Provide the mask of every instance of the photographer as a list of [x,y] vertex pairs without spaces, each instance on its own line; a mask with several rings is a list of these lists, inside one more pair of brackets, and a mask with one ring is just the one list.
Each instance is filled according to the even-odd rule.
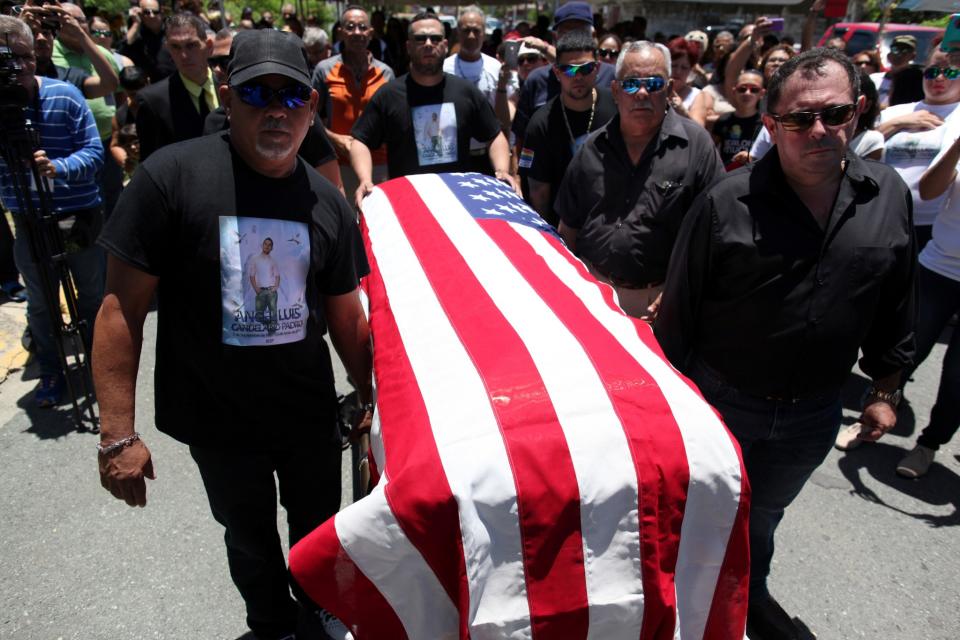
[[[117,72],[102,50],[98,49],[92,39],[79,25],[76,18],[64,13],[59,7],[49,7],[25,6],[21,13],[21,17],[31,29],[34,35],[37,75],[62,80],[76,86],[87,100],[108,96],[117,90],[118,84]],[[93,63],[96,74],[92,75],[78,67],[55,65],[52,59],[55,41],[62,29],[68,32],[76,30],[79,40]]]
[[[51,207],[60,219],[69,253],[68,260],[77,289],[80,315],[88,322],[88,337],[102,294],[102,254],[93,245],[101,221],[100,198],[95,176],[102,166],[104,153],[91,112],[76,87],[59,80],[37,76],[33,35],[25,22],[8,16],[0,16],[0,45],[8,47],[12,55],[0,56],[0,78],[13,77],[27,92],[26,119],[38,124],[39,144],[33,155],[38,171],[51,185]],[[38,265],[32,257],[27,222],[18,202],[16,184],[7,163],[0,161],[0,192],[4,206],[13,213],[17,232],[14,249],[15,259],[28,291],[28,321],[34,340],[42,378],[34,398],[39,407],[55,406],[63,395],[64,381],[39,268],[51,269],[49,264]],[[0,89],[0,104],[9,110],[16,93],[15,86]],[[6,145],[11,132],[9,118],[5,118],[0,131],[0,143]],[[29,191],[36,208],[41,205],[35,187]]]

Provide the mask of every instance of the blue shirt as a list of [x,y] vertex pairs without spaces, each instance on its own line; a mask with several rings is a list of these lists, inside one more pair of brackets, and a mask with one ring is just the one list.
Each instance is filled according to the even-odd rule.
[[[79,90],[66,82],[50,78],[43,78],[37,97],[26,111],[26,116],[39,133],[39,148],[44,150],[57,169],[52,186],[52,204],[54,211],[67,212],[95,207],[101,203],[96,177],[104,162],[104,150],[91,112]],[[7,210],[20,212],[12,177],[5,163],[0,159],[0,197]],[[39,205],[38,194],[32,190],[34,204]]]

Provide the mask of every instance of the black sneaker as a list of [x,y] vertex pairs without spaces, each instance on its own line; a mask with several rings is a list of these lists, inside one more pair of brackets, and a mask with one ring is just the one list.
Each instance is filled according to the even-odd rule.
[[747,636],[752,640],[800,640],[799,631],[791,618],[773,597],[768,594],[766,597],[751,598],[748,608],[747,625]]

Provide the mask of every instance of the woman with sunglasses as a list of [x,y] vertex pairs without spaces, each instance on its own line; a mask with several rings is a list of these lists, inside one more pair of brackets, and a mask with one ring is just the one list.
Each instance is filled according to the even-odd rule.
[[879,54],[874,50],[864,50],[852,56],[852,61],[855,67],[860,71],[870,75],[878,73],[882,68],[880,61]]
[[948,54],[939,50],[936,40],[923,73],[924,99],[918,102],[891,106],[881,112],[878,129],[885,137],[884,162],[896,169],[913,194],[915,224],[918,250],[922,250],[931,237],[934,220],[944,204],[944,196],[925,201],[919,195],[919,179],[937,155],[952,143],[944,135],[950,123],[960,120],[960,68],[951,65]]
[[621,50],[622,42],[616,34],[612,33],[607,33],[600,39],[597,51],[597,60],[611,64],[615,64]]
[[[955,120],[945,132],[943,149],[919,180],[919,196],[926,201],[946,198],[936,216],[932,229],[932,238],[918,255],[919,310],[917,320],[914,367],[918,367],[925,360],[953,317],[960,311],[960,199],[957,188],[960,157],[960,120]],[[927,473],[940,447],[948,443],[960,427],[960,346],[960,331],[954,329],[942,360],[943,366],[936,400],[927,425],[918,437],[916,446],[898,462],[896,473],[909,478],[919,478]]]

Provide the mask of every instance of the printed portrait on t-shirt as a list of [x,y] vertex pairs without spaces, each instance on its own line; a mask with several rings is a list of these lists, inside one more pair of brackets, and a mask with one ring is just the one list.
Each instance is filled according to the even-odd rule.
[[308,313],[305,303],[306,283],[310,259],[309,233],[306,223],[284,220],[248,217],[220,216],[220,248],[223,343],[238,346],[260,346],[296,342],[305,338]]
[[457,161],[457,119],[454,103],[445,103],[412,107],[412,115],[415,141],[420,166],[449,163]]

